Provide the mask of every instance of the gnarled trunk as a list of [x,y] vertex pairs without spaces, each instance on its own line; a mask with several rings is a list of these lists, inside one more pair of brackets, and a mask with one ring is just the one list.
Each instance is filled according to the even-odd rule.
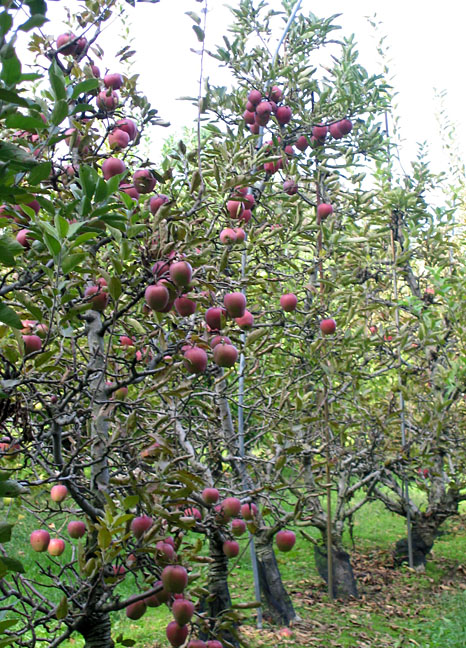
[[[332,552],[333,597],[341,599],[352,597],[358,598],[357,586],[352,567],[349,554],[341,549],[333,547]],[[323,546],[315,545],[314,550],[315,563],[319,574],[328,585],[328,573],[327,548],[324,544]]]
[[261,600],[264,610],[264,616],[270,621],[279,625],[288,625],[296,616],[291,599],[283,584],[275,555],[271,538],[267,530],[259,530],[255,537],[255,544],[261,592]]
[[85,641],[85,648],[114,648],[114,643],[111,637],[111,623],[109,613],[95,613],[89,612],[81,621],[76,629],[83,637]]
[[[224,615],[231,610],[231,599],[228,584],[228,560],[223,551],[223,540],[219,533],[215,533],[210,539],[209,548],[209,555],[213,560],[209,567],[208,580],[208,584],[209,596],[207,605],[208,609],[208,614],[212,621],[211,626],[215,639],[235,647],[240,646],[234,634],[234,627],[231,632],[225,629],[218,629],[218,626],[222,623]],[[201,636],[204,640],[209,637]]]

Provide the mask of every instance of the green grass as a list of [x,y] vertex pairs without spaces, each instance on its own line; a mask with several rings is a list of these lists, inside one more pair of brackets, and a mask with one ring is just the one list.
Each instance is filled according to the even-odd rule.
[[[466,506],[461,517],[450,519],[444,526],[445,533],[436,542],[425,573],[415,573],[406,568],[392,569],[391,552],[395,541],[405,534],[404,520],[386,511],[379,502],[373,502],[358,513],[354,521],[354,537],[356,548],[352,559],[362,599],[346,603],[329,601],[324,586],[315,570],[312,545],[299,534],[295,548],[288,554],[277,554],[281,572],[301,620],[294,625],[291,639],[280,636],[277,629],[266,624],[260,633],[255,628],[254,612],[246,612],[242,635],[255,648],[276,648],[277,644],[295,648],[302,646],[326,646],[338,648],[417,646],[424,648],[463,648],[466,644],[466,564],[464,560],[466,541]],[[149,610],[143,618],[136,622],[127,619],[124,610],[113,614],[114,635],[134,639],[139,648],[154,648],[158,645],[166,646],[165,628],[171,617],[169,610],[163,607]],[[29,533],[39,525],[31,518],[23,516],[19,508],[13,506],[9,515],[16,521],[12,544],[6,546],[17,548],[14,555],[22,560],[28,575],[40,579],[39,564],[50,565],[50,557],[36,554],[29,549]],[[231,592],[234,603],[253,600],[252,573],[249,558],[249,551],[245,550],[238,561],[231,561]],[[129,576],[118,588],[124,598],[134,593],[134,584]],[[74,540],[67,543],[64,559],[70,558],[79,541]],[[82,647],[84,641],[76,634],[64,646]],[[55,522],[58,531],[65,521],[62,516],[56,516]],[[47,591],[57,603],[62,595],[57,591]],[[315,530],[309,532],[317,538]],[[346,537],[348,548],[351,541]]]

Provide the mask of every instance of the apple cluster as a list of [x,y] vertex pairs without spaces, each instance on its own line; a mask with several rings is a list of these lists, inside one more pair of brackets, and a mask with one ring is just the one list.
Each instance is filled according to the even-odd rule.
[[276,86],[272,86],[268,96],[264,97],[259,90],[254,89],[249,92],[243,116],[244,120],[252,134],[259,134],[260,128],[266,126],[273,113],[278,123],[282,126],[287,124],[291,121],[292,113],[291,108],[285,104],[278,105],[282,98],[282,90]]

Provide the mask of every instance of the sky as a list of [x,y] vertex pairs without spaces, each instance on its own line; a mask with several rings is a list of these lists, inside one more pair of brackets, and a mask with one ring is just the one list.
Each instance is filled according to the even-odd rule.
[[[440,105],[435,97],[436,91],[446,91],[445,106],[449,119],[456,124],[457,145],[462,159],[466,160],[466,128],[463,117],[465,103],[466,85],[464,80],[466,4],[457,0],[446,0],[440,4],[431,0],[392,0],[385,2],[372,0],[302,0],[300,11],[305,15],[311,11],[320,17],[341,13],[337,21],[342,27],[342,34],[355,33],[362,64],[370,73],[380,71],[377,61],[376,44],[380,35],[386,35],[393,84],[397,93],[396,101],[402,139],[402,159],[407,162],[416,155],[417,142],[428,141],[433,168],[437,171],[444,170],[447,160],[442,150],[442,130],[436,118]],[[153,138],[153,146],[158,148],[169,133],[181,133],[183,126],[192,126],[196,109],[178,97],[197,95],[200,57],[189,50],[200,48],[192,28],[193,22],[184,12],[191,11],[199,13],[203,5],[195,0],[161,0],[158,4],[140,3],[133,9],[128,6],[128,16],[125,24],[118,21],[110,27],[99,41],[105,51],[104,62],[112,70],[112,57],[119,42],[118,35],[126,31],[134,40],[136,55],[135,71],[140,74],[141,87],[161,116],[172,123],[171,129],[156,128]],[[220,0],[208,0],[206,49],[214,49],[215,44],[221,44],[223,35],[232,21],[232,14]],[[229,79],[214,59],[207,57],[205,72],[216,85],[228,85]],[[49,14],[55,24],[66,2],[50,3]],[[376,36],[366,17],[375,15],[380,24],[380,34]],[[281,6],[279,0],[269,0],[269,4],[278,10]],[[237,5],[239,0],[230,0],[230,5]]]

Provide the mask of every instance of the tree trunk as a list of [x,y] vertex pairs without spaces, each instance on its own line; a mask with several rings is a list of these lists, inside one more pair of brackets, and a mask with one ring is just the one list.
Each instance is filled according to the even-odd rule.
[[259,530],[255,536],[255,544],[261,592],[261,600],[264,610],[264,617],[271,622],[280,625],[289,625],[296,616],[291,599],[283,584],[273,548],[272,540],[267,530]]
[[[458,490],[452,488],[448,490],[439,490],[437,494],[436,502],[432,505],[424,512],[420,512],[412,518],[412,528],[411,532],[413,555],[413,566],[420,571],[425,568],[427,556],[430,552],[434,544],[436,538],[440,533],[439,529],[445,520],[458,513],[458,506],[460,499]],[[396,543],[394,555],[395,566],[399,566],[408,561],[408,543],[407,538],[403,538]]]
[[91,612],[84,617],[76,629],[83,637],[85,641],[85,648],[114,648],[114,643],[111,637],[111,623],[109,613],[103,613],[95,614]]
[[[349,554],[339,548],[332,547],[333,598],[344,599],[351,597],[358,598],[357,586],[352,567]],[[319,546],[315,544],[314,549],[315,562],[319,574],[328,585],[328,574],[327,551],[326,545]]]
[[[212,637],[226,644],[237,648],[239,644],[234,634],[234,630],[218,629],[218,626],[224,621],[224,617],[231,609],[231,599],[228,584],[228,560],[223,551],[223,540],[218,532],[210,538],[209,555],[214,561],[209,565],[208,584],[209,595],[208,602],[208,614],[211,619]],[[204,640],[208,637],[200,636]]]

